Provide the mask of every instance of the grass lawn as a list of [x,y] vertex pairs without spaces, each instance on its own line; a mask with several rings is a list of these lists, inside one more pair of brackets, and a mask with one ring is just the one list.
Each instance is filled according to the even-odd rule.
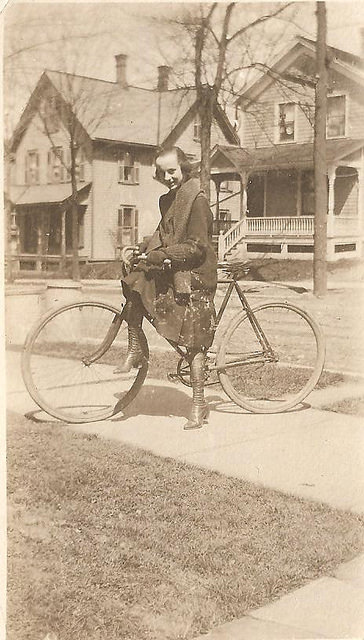
[[32,423],[22,416],[10,413],[8,423],[8,640],[43,640],[47,633],[53,633],[58,640],[189,640],[214,626],[237,617],[327,572],[337,564],[364,551],[364,518],[261,488],[255,485],[157,456],[117,443],[77,434],[61,426]]

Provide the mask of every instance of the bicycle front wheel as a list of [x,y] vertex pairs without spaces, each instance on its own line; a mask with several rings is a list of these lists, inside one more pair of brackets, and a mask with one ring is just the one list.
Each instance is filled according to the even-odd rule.
[[23,378],[28,391],[36,403],[47,413],[63,421],[71,423],[81,423],[102,420],[118,413],[136,396],[146,377],[148,366],[148,347],[145,339],[143,346],[145,357],[141,368],[132,370],[127,374],[115,374],[114,371],[126,355],[128,345],[127,324],[122,321],[119,310],[107,304],[87,301],[68,305],[52,311],[45,315],[28,336],[22,356],[22,368]]
[[[252,310],[257,323],[254,328],[246,313],[239,313],[230,323],[219,349],[216,360],[218,375],[223,388],[227,394],[236,404],[254,413],[276,413],[288,410],[299,404],[312,390],[318,381],[323,368],[325,355],[324,339],[320,327],[306,312],[288,303],[266,303]],[[258,338],[259,329],[263,332],[263,337]]]

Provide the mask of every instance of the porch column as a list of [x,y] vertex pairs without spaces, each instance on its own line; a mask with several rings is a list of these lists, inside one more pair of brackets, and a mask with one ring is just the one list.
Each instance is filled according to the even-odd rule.
[[220,177],[217,177],[214,181],[216,189],[216,220],[220,220],[220,197],[221,181]]
[[43,244],[42,240],[43,230],[43,215],[39,213],[37,215],[36,213],[37,220],[36,224],[37,242],[37,254],[38,256],[36,260],[36,270],[41,272],[42,268],[42,252]]
[[11,210],[10,221],[10,254],[7,259],[12,261],[12,266],[13,270],[18,271],[20,270],[20,262],[19,258],[20,250],[20,231],[18,226],[16,222],[16,212]]
[[66,210],[64,209],[61,213],[61,252],[60,269],[61,269],[65,268],[66,264]]
[[333,259],[334,255],[334,236],[335,232],[334,227],[334,190],[336,174],[336,167],[328,167],[328,192],[327,233],[327,255],[329,259]]
[[241,185],[240,209],[240,218],[244,218],[246,217],[247,205],[247,188],[248,176],[247,172],[241,172],[239,173]]

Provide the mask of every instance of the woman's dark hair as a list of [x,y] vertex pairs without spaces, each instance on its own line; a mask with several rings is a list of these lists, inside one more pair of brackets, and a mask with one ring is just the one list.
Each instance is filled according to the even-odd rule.
[[[184,151],[177,146],[168,147],[159,149],[154,159],[154,163],[156,164],[157,159],[172,152],[176,153],[178,163],[181,169],[183,177],[183,181],[187,180],[191,177],[194,170],[193,167]],[[156,165],[155,178],[159,179],[158,173],[158,168]]]

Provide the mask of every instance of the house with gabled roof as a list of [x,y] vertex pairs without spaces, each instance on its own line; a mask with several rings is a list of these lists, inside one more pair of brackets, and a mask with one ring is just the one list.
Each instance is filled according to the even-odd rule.
[[[80,259],[84,261],[102,261],[115,259],[124,245],[136,243],[152,233],[159,219],[158,199],[164,188],[153,179],[153,161],[157,148],[168,144],[181,146],[192,160],[198,160],[200,153],[200,126],[196,91],[192,89],[168,89],[169,67],[159,66],[158,86],[155,90],[134,87],[127,83],[126,56],[121,54],[116,57],[116,83],[54,71],[44,71],[28,102],[13,136],[10,198],[12,207],[13,258],[20,269],[48,269],[64,263],[71,254],[72,237],[70,165],[70,138],[66,120],[72,115],[76,120],[76,134],[79,248]],[[212,136],[213,144],[236,145],[240,139],[220,105],[215,103]]]
[[[265,72],[241,93],[236,104],[239,113],[241,146],[234,147],[217,144],[212,152],[212,177],[216,186],[216,216],[220,223],[219,253],[221,258],[268,256],[288,258],[311,258],[313,253],[314,213],[314,161],[313,146],[314,124],[315,62],[316,43],[306,38],[298,37]],[[363,256],[364,210],[364,59],[332,47],[327,47],[329,80],[328,85],[326,147],[328,200],[327,223],[328,260]]]

